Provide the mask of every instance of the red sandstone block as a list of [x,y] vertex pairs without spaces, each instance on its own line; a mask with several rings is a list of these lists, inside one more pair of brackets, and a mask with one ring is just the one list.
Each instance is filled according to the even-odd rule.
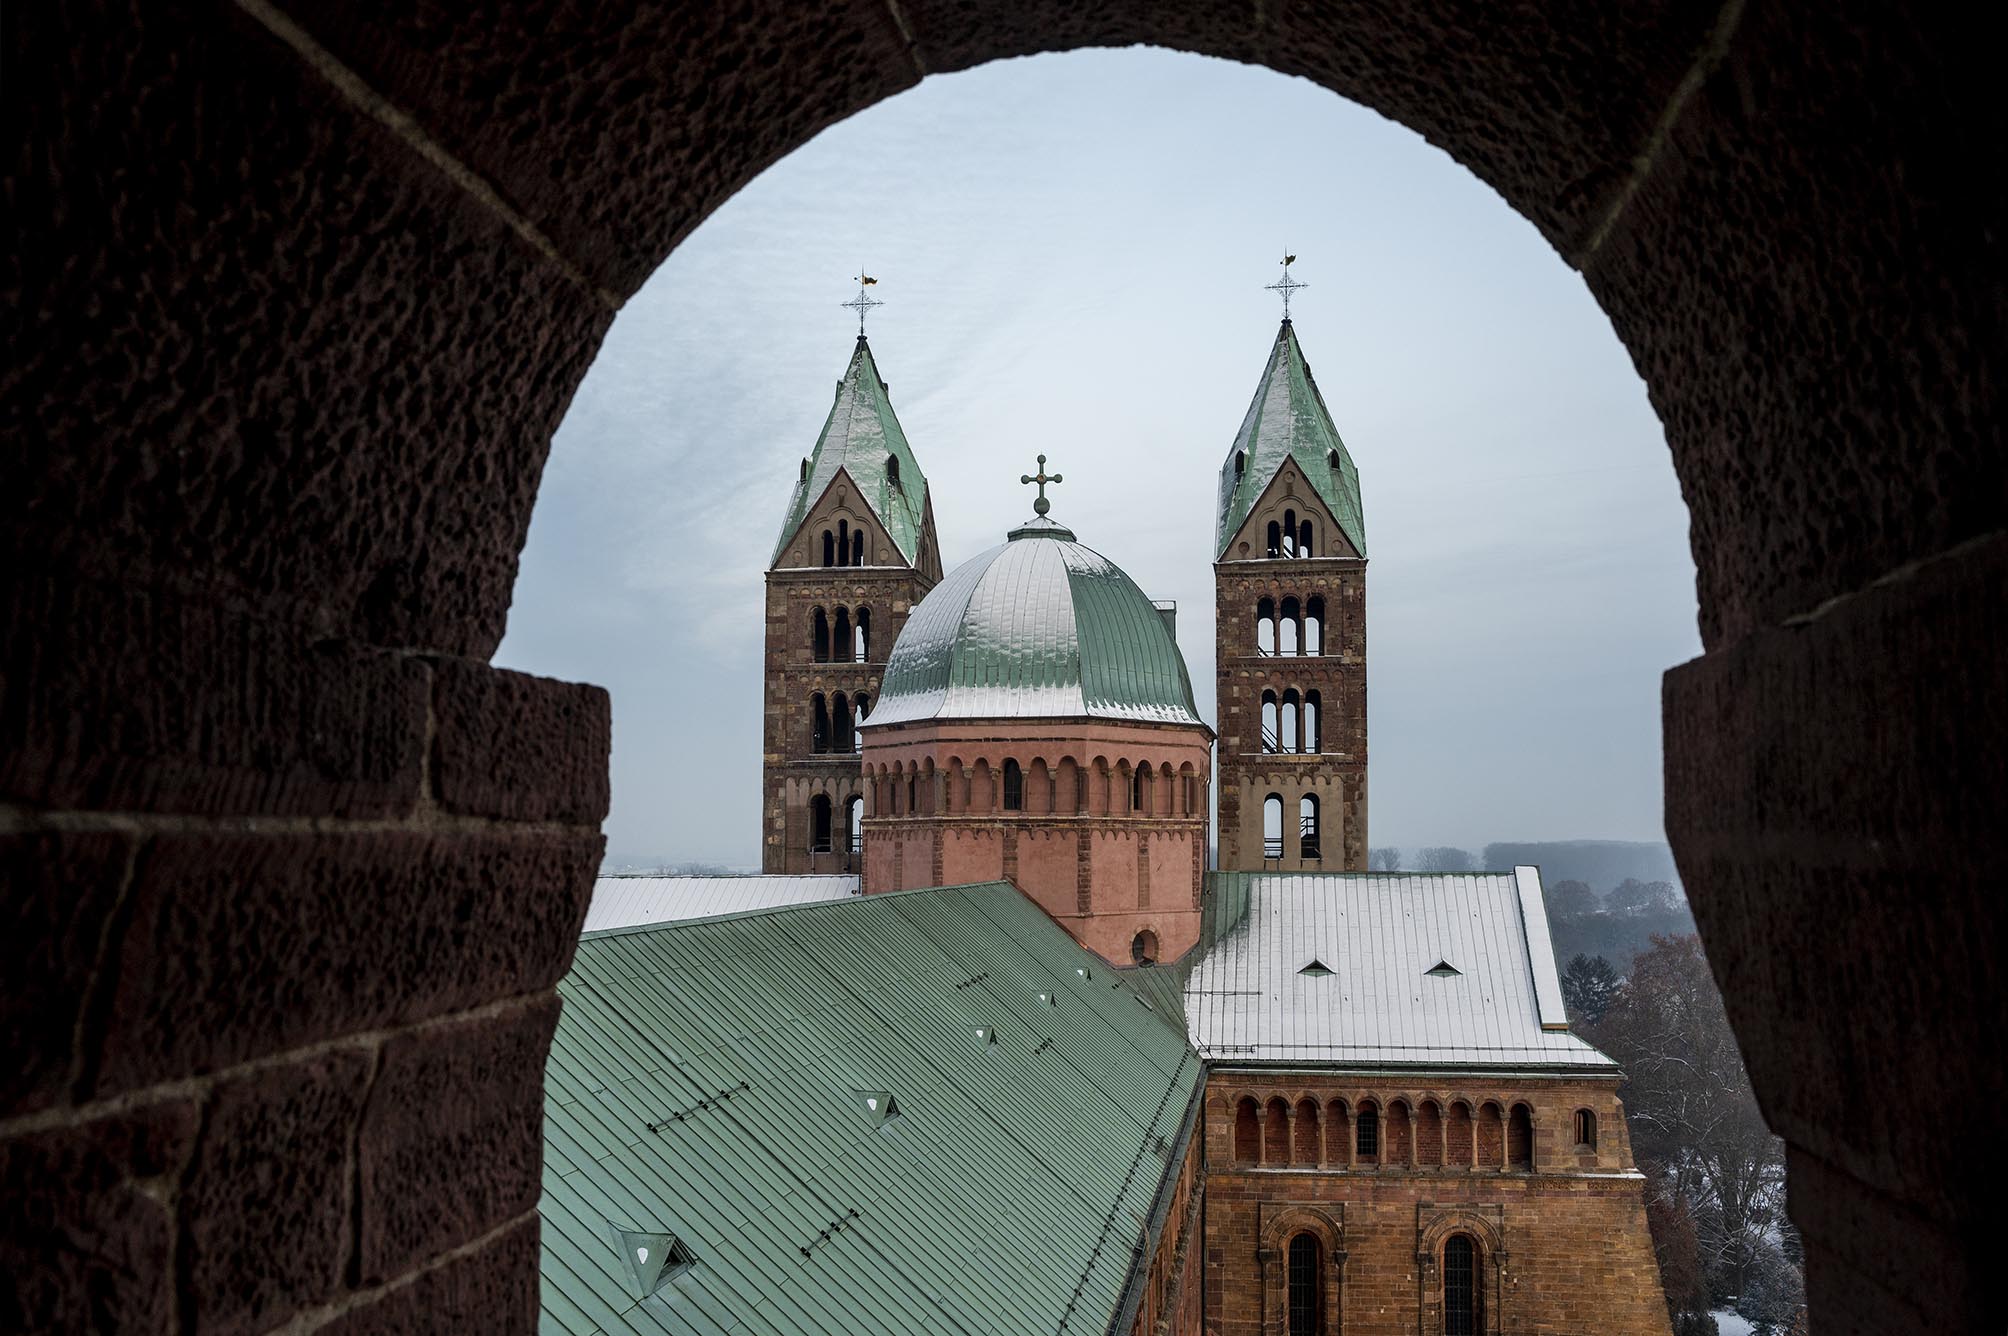
[[218,1068],[307,1043],[464,1009],[551,986],[570,964],[603,842],[598,835],[510,834],[458,835],[393,832],[316,835],[182,834],[157,836],[142,855],[129,893],[131,920],[118,957],[117,985],[103,1031],[98,1089],[102,1093]]
[[50,579],[0,579],[0,621],[22,630],[0,644],[0,795],[51,808],[235,815],[383,816],[411,810],[420,792],[428,672],[419,662],[343,642],[309,643],[305,633],[155,592]]
[[508,1014],[425,1029],[388,1040],[360,1133],[360,1276],[365,1283],[376,1283],[491,1230],[508,1219],[534,1209],[540,1190],[544,1063],[560,1006],[553,992]]
[[187,1158],[199,1119],[195,1104],[187,1099],[151,1104],[110,1117],[0,1141],[0,1331],[167,1333],[175,1328],[174,1278],[168,1271],[173,1222],[159,1198],[140,1189],[139,1183],[174,1173]]
[[472,1252],[434,1269],[343,1316],[319,1331],[318,1336],[359,1336],[426,1331],[449,1333],[530,1333],[536,1328],[539,1306],[539,1221],[532,1217]]
[[119,835],[46,832],[0,836],[0,981],[0,1051],[10,1056],[0,1067],[0,1114],[22,1113],[61,1101],[68,1093],[75,1057],[75,1039],[79,1014],[87,1004],[103,938],[130,859],[131,840]]
[[434,719],[433,774],[439,803],[449,811],[521,821],[546,821],[598,825],[609,807],[610,698],[600,687],[555,681],[499,669],[463,659],[434,659]]
[[350,1149],[372,1067],[368,1053],[342,1049],[296,1063],[264,1067],[219,1083],[209,1103],[196,1152],[183,1178],[178,1203],[182,1234],[178,1263],[185,1281],[182,1292],[194,1309],[194,1328],[206,1334],[265,1331],[301,1309],[328,1300],[342,1283],[349,1253],[349,1202],[353,1175]]

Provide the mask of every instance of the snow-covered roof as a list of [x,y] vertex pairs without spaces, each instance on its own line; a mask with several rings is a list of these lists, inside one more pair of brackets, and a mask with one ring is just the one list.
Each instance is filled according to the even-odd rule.
[[602,876],[597,879],[583,931],[624,928],[842,898],[860,893],[858,875],[823,875]]
[[1210,932],[1186,981],[1184,999],[1190,1037],[1202,1054],[1214,1062],[1287,1062],[1295,1065],[1615,1068],[1610,1058],[1568,1031],[1537,870],[1526,866],[1509,873],[1463,874],[1221,873],[1213,879]]

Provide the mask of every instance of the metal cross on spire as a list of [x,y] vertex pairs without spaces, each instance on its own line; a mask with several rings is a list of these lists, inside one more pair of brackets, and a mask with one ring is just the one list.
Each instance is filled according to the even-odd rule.
[[1266,286],[1266,290],[1277,291],[1281,293],[1283,304],[1283,320],[1288,323],[1290,317],[1290,303],[1293,293],[1310,285],[1292,279],[1288,268],[1297,258],[1286,251],[1282,259],[1282,278],[1277,282]]
[[859,321],[859,337],[863,338],[865,334],[865,318],[869,310],[885,304],[869,296],[867,289],[877,284],[878,280],[864,272],[861,267],[860,274],[855,278],[859,285],[858,295],[851,301],[841,304],[844,308],[856,310]]
[[1057,484],[1063,481],[1062,475],[1056,473],[1048,475],[1045,471],[1046,456],[1040,453],[1037,457],[1039,472],[1035,475],[1021,475],[1021,485],[1037,484],[1039,489],[1038,496],[1034,504],[1035,514],[1044,517],[1050,510],[1050,503],[1044,494],[1047,483]]

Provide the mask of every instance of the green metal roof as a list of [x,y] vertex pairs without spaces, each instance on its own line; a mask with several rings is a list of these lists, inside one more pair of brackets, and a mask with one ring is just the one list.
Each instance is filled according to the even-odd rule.
[[1043,516],[1012,530],[1009,540],[958,567],[915,607],[891,651],[879,699],[864,726],[870,728],[925,719],[1007,717],[1093,717],[1201,725],[1184,660],[1158,609],[1121,569]]
[[[775,552],[776,558],[841,469],[847,473],[909,563],[916,561],[924,525],[927,484],[894,413],[866,339],[860,335],[845,375],[838,383],[834,403],[803,474],[792,493]],[[893,483],[887,460],[897,458],[899,483]]]
[[541,1324],[544,1333],[1001,1333],[1106,1332],[1124,1310],[1142,1221],[1153,1220],[1203,1075],[1179,1017],[1161,1015],[1006,882],[865,897],[585,936],[560,992],[565,1002],[547,1066]]
[[1215,557],[1222,555],[1285,459],[1295,459],[1357,553],[1366,556],[1363,512],[1357,470],[1337,431],[1296,338],[1292,323],[1286,319],[1280,328],[1255,395],[1221,470]]

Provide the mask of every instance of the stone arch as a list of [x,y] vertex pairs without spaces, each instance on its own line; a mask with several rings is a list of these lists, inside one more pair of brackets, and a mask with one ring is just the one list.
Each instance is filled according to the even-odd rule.
[[1450,1167],[1470,1168],[1474,1162],[1474,1124],[1470,1102],[1461,1098],[1456,1098],[1450,1101],[1444,1122],[1443,1137],[1445,1150],[1444,1163]]
[[1466,1236],[1476,1245],[1479,1331],[1495,1336],[1503,1330],[1503,1304],[1507,1259],[1503,1210],[1497,1206],[1431,1206],[1419,1210],[1416,1260],[1421,1280],[1424,1333],[1442,1331],[1443,1274],[1442,1267],[1445,1246],[1453,1237]]
[[1340,1331],[1343,1305],[1343,1274],[1346,1257],[1343,1206],[1301,1203],[1273,1206],[1265,1202],[1261,1207],[1256,1257],[1262,1278],[1261,1320],[1263,1336],[1287,1336],[1288,1281],[1287,1268],[1289,1247],[1294,1239],[1307,1236],[1316,1241],[1321,1265],[1320,1336],[1333,1336]]
[[1273,1166],[1287,1165],[1290,1161],[1292,1149],[1290,1132],[1291,1104],[1282,1094],[1271,1094],[1263,1104],[1263,1118],[1262,1163]]
[[[140,663],[178,618],[225,646],[160,687],[49,659],[11,710],[32,754],[57,758],[11,777],[8,797],[40,822],[120,810],[197,821],[354,816],[354,784],[269,784],[389,647],[452,690],[530,691],[550,755],[583,755],[587,797],[565,797],[572,775],[497,772],[488,820],[562,824],[589,841],[604,803],[604,698],[490,668],[548,440],[612,315],[691,228],[782,152],[931,72],[1044,50],[1147,42],[1300,74],[1412,127],[1499,190],[1583,276],[1649,382],[1690,510],[1704,657],[1667,679],[1669,828],[1761,1100],[1788,1140],[1840,1169],[1794,1196],[1817,1257],[1888,1230],[1890,1258],[1921,1211],[1952,1239],[1993,1209],[1901,1112],[1844,1115],[1832,1094],[1862,1069],[1929,1088],[1931,1107],[1983,1102],[2004,980],[1980,944],[2001,940],[1988,809],[2000,747],[1909,748],[1999,698],[1995,624],[2008,518],[1994,358],[2001,318],[1997,168],[1945,149],[1998,122],[1990,69],[1959,24],[1917,7],[1735,7],[1693,19],[1640,9],[1567,34],[1542,6],[1470,12],[1420,26],[1394,10],[1321,25],[1285,7],[1112,5],[1085,16],[1055,1],[899,23],[878,7],[723,23],[691,42],[674,7],[634,13],[632,40],[611,40],[595,7],[576,6],[544,25],[368,24],[283,2],[249,11],[195,11],[131,36],[133,58],[109,65],[69,57],[86,40],[51,8],[9,31],[41,81],[19,160],[46,167],[23,195],[10,304],[28,329],[6,407],[34,448],[8,460],[10,599],[106,609],[104,643]],[[1941,851],[1900,935],[1878,931],[1889,895],[1822,895],[1837,866],[1779,853],[1767,833],[1789,826],[1857,848]],[[238,674],[311,684],[299,721],[121,755],[113,738],[251,690]],[[266,299],[229,313],[175,304],[195,266],[223,262]],[[371,996],[433,996],[389,945],[365,953]],[[226,1007],[230,1052],[276,1052],[258,1008]],[[469,1008],[523,993],[525,975],[501,968],[459,995]],[[389,826],[352,836],[348,858],[397,860]],[[433,750],[449,764],[483,768],[481,742],[448,733]],[[173,424],[200,363],[205,426],[182,434]],[[286,495],[313,479],[316,503],[277,515],[246,500]],[[81,901],[89,869],[61,863],[52,896]],[[522,96],[495,98],[496,71],[533,71]],[[1898,1279],[1859,1281],[1895,1296],[1954,1291]],[[731,90],[693,132],[693,89]],[[1929,1067],[1906,1048],[1928,1026],[1941,1039]],[[335,1010],[317,1041],[365,1030]],[[107,133],[72,133],[97,98]],[[578,869],[564,890],[583,907],[592,878]],[[216,192],[246,203],[215,226]],[[169,470],[97,468],[144,455]],[[1886,838],[1889,811],[1923,816]],[[173,96],[143,95],[164,70]]]
[[1334,1166],[1349,1166],[1353,1160],[1352,1127],[1349,1108],[1344,1098],[1334,1098],[1327,1101],[1325,1109],[1325,1163]]
[[1307,1095],[1299,1098],[1294,1109],[1292,1160],[1296,1164],[1315,1165],[1321,1162],[1323,1149],[1320,1120],[1320,1107],[1317,1100]]
[[1258,1102],[1253,1096],[1244,1094],[1235,1099],[1232,1148],[1233,1158],[1236,1162],[1251,1165],[1258,1163],[1261,1157],[1261,1116]]
[[1441,1167],[1446,1163],[1445,1144],[1445,1126],[1437,1100],[1425,1098],[1416,1106],[1415,1125],[1415,1164],[1424,1167]]

